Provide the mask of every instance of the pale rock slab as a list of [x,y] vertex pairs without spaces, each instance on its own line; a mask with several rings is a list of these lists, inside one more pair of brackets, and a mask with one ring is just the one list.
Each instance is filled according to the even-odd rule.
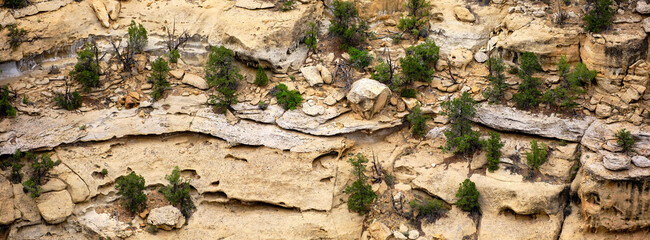
[[39,211],[41,215],[45,221],[51,224],[55,224],[63,222],[66,218],[72,214],[72,210],[74,209],[74,205],[68,191],[63,190],[59,191],[45,193],[40,196],[36,199],[37,206]]

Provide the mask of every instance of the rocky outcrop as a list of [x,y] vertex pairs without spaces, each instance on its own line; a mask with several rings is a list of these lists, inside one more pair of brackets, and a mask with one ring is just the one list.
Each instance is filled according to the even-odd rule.
[[185,74],[182,80],[182,83],[190,85],[199,89],[205,90],[209,88],[209,86],[206,80],[201,77],[197,76],[198,75],[191,74],[187,73],[189,74]]
[[284,113],[281,117],[276,120],[277,125],[284,129],[300,131],[311,135],[322,136],[333,136],[341,134],[364,131],[372,132],[383,129],[397,126],[402,124],[403,119],[385,116],[375,118],[371,120],[357,119],[351,114],[344,114],[350,110],[346,108],[328,107],[321,116],[310,116],[298,110],[288,111]]
[[157,226],[157,227],[168,231],[174,228],[178,228],[182,227],[185,223],[185,217],[181,214],[180,210],[168,204],[167,206],[155,208],[151,210],[147,217],[147,223]]
[[74,207],[70,195],[67,191],[63,190],[61,191],[47,192],[36,198],[37,207],[41,215],[45,221],[51,224],[55,224],[63,222],[67,217],[71,215]]
[[391,91],[386,85],[374,80],[365,78],[356,81],[352,84],[351,89],[347,95],[347,98],[350,103],[352,110],[366,119],[372,119],[374,115],[380,112],[385,106],[389,99]]
[[14,197],[13,188],[12,184],[10,183],[8,179],[4,177],[0,177],[0,202],[3,204],[0,204],[0,225],[6,225],[12,223],[16,219],[14,205],[12,201]]
[[474,119],[475,122],[503,131],[512,131],[552,138],[560,139],[568,141],[580,141],[585,132],[590,125],[595,120],[591,117],[568,119],[561,118],[555,115],[546,116],[541,114],[536,114],[500,105],[493,105],[485,103],[477,106],[476,115]]
[[309,84],[311,86],[319,85],[324,83],[323,79],[322,79],[320,71],[318,70],[316,66],[307,66],[309,67],[304,67],[300,69],[300,70],[303,75],[305,79]]

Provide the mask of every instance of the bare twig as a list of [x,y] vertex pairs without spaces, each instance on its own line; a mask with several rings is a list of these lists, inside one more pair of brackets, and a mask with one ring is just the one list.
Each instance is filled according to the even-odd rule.
[[187,31],[183,31],[177,38],[176,36],[176,32],[175,21],[174,19],[173,27],[171,33],[168,27],[166,27],[167,31],[167,41],[166,43],[169,51],[176,50],[186,42],[188,41],[190,37]]

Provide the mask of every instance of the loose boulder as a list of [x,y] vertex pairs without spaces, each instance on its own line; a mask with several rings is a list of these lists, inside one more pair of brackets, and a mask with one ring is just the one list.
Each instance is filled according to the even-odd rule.
[[351,89],[347,95],[347,100],[351,103],[351,107],[353,111],[361,115],[366,119],[371,119],[374,115],[382,110],[386,104],[390,96],[391,92],[387,86],[375,80],[365,78],[356,81],[352,84]]
[[189,74],[185,74],[183,78],[182,83],[190,85],[200,89],[205,90],[209,88],[209,86],[206,80],[196,75],[187,73]]
[[166,206],[152,209],[147,218],[147,221],[149,224],[157,226],[157,227],[168,231],[174,228],[179,228],[183,226],[185,222],[185,217],[181,214],[180,210],[170,205]]
[[74,208],[70,194],[65,190],[57,191],[45,193],[40,196],[36,199],[37,207],[41,215],[46,222],[50,224],[55,224],[63,222],[67,217],[71,215]]
[[91,6],[93,9],[98,19],[101,23],[106,28],[110,27],[109,16],[108,12],[105,5],[103,1],[99,0],[95,0],[91,2]]
[[476,20],[474,15],[466,8],[464,7],[458,6],[454,8],[454,13],[456,17],[459,21],[472,23],[473,22]]
[[311,86],[320,85],[318,84],[323,84],[324,82],[321,76],[321,73],[316,66],[307,66],[309,67],[304,67],[300,69],[300,70],[303,75],[305,79],[309,84]]

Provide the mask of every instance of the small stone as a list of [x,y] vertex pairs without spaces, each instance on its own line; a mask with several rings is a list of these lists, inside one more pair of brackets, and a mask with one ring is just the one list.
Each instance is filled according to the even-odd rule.
[[185,73],[184,71],[180,70],[172,70],[174,71],[170,71],[170,75],[175,78],[180,80],[181,79],[182,79]]
[[162,229],[166,230],[170,230],[173,228],[179,228],[183,226],[185,222],[185,218],[178,209],[170,205],[153,209],[147,218],[147,222],[152,225],[154,225]]
[[418,239],[420,235],[418,230],[412,230],[408,232],[408,238],[411,239]]
[[456,17],[459,21],[472,23],[473,22],[476,20],[474,15],[466,8],[464,7],[458,6],[454,8],[454,13]]
[[612,112],[612,108],[608,105],[604,104],[598,104],[596,107],[596,116],[599,118],[605,118],[611,116]]
[[304,67],[300,69],[300,70],[303,75],[305,79],[309,84],[311,86],[313,86],[321,84],[324,82],[320,72],[315,66],[307,66],[309,67]]
[[545,12],[540,10],[538,11],[533,12],[533,15],[536,17],[540,18],[545,16]]
[[396,239],[401,239],[399,240],[408,239],[405,235],[398,231],[394,231],[393,233],[393,237]]
[[325,112],[325,108],[322,106],[315,104],[311,99],[310,101],[303,103],[303,106],[302,111],[306,114],[310,116],[315,116],[323,114]]
[[329,95],[324,99],[324,103],[329,106],[335,105],[337,102],[335,98],[330,95]]
[[488,59],[488,55],[486,53],[479,51],[474,54],[474,58],[477,62],[482,63],[486,62]]
[[368,228],[368,229],[370,236],[376,240],[384,240],[388,239],[391,235],[391,232],[389,228],[384,224],[378,221],[374,221]]
[[152,89],[153,85],[149,83],[145,83],[147,84],[143,84],[141,87],[141,90],[145,90]]
[[650,167],[650,160],[646,157],[638,155],[633,157],[632,158],[632,162],[633,162],[635,166],[639,167],[644,168]]
[[408,228],[405,224],[400,224],[399,229],[400,232],[403,233],[407,233],[409,229]]

